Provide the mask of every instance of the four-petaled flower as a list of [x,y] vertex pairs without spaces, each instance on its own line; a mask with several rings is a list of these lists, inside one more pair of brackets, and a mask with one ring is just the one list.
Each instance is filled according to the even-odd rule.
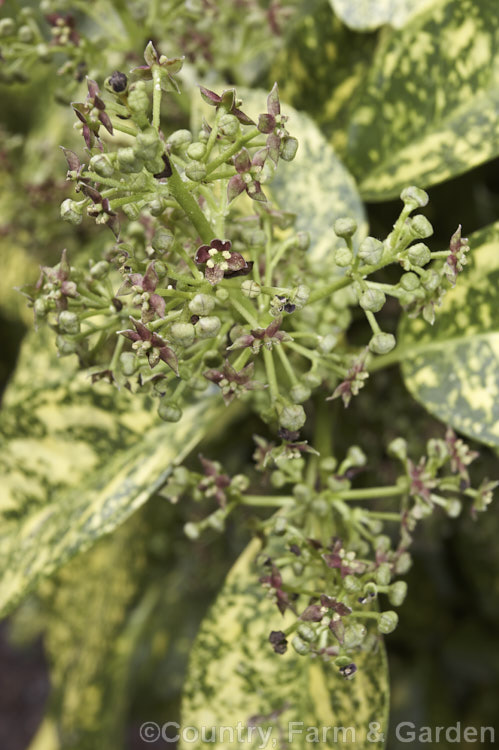
[[219,463],[210,461],[199,454],[199,459],[202,464],[205,476],[197,487],[208,497],[214,496],[219,506],[223,508],[227,505],[227,495],[225,491],[231,484],[230,477],[226,474],[221,473]]
[[230,178],[227,188],[227,194],[228,202],[230,202],[244,191],[254,200],[265,202],[267,199],[261,188],[261,185],[257,178],[259,177],[269,153],[267,148],[260,149],[251,157],[247,149],[243,147],[239,153],[234,156],[233,161],[237,174]]
[[110,118],[105,110],[105,105],[100,96],[100,91],[97,83],[87,77],[88,94],[85,102],[71,104],[75,113],[82,124],[82,133],[86,144],[89,149],[93,147],[95,139],[99,133],[101,123],[112,136],[113,128]]
[[287,608],[292,608],[288,593],[282,590],[283,581],[280,573],[276,566],[269,561],[271,568],[271,572],[269,575],[263,576],[259,579],[261,584],[265,585],[274,591],[276,598],[276,603],[281,614],[284,614]]
[[150,40],[144,52],[144,57],[146,64],[133,69],[133,72],[137,72],[142,78],[150,78],[149,73],[154,65],[159,71],[160,88],[165,92],[174,91],[180,94],[180,89],[174,76],[180,71],[183,65],[184,57],[180,57],[168,58],[164,55],[160,55]]
[[197,264],[205,264],[205,277],[213,286],[225,277],[228,278],[235,276],[248,274],[251,270],[253,263],[247,263],[241,254],[231,250],[231,242],[227,240],[213,239],[209,245],[203,245],[198,248],[194,259]]
[[158,276],[154,267],[154,261],[148,265],[144,275],[134,273],[129,275],[127,282],[119,289],[118,294],[127,294],[131,292],[135,292],[137,296],[133,299],[135,304],[141,305],[143,322],[150,322],[156,315],[163,319],[165,312],[165,300],[159,295],[154,293],[159,281]]
[[156,366],[160,360],[164,361],[178,376],[178,361],[174,352],[160,336],[150,330],[142,323],[130,316],[130,319],[135,327],[135,331],[129,329],[117,332],[133,342],[132,347],[140,353],[144,353],[147,357],[151,369]]
[[78,47],[80,42],[80,37],[78,33],[75,29],[75,18],[70,14],[63,15],[55,12],[45,15],[45,18],[52,28],[52,38],[51,45],[61,46],[65,46],[71,43]]
[[231,350],[234,349],[251,347],[253,353],[257,354],[262,346],[270,350],[274,344],[279,344],[284,341],[293,341],[292,337],[288,333],[279,330],[282,323],[282,317],[278,317],[271,322],[265,329],[254,329],[248,334],[244,334],[236,338],[232,345],[227,349]]
[[459,439],[450,426],[446,431],[445,440],[446,446],[449,452],[450,458],[450,464],[451,472],[459,475],[461,482],[461,489],[463,490],[470,486],[470,480],[467,468],[479,455],[479,453],[470,449],[463,440]]
[[70,280],[70,266],[67,257],[67,250],[63,249],[59,264],[55,267],[41,266],[41,274],[35,286],[37,292],[42,291],[44,297],[55,302],[55,305],[58,310],[66,310],[68,305],[67,298],[76,298],[79,296],[75,282]]
[[223,91],[221,96],[210,90],[202,86],[199,86],[201,95],[204,101],[211,106],[215,106],[217,110],[221,107],[228,113],[233,115],[244,125],[255,125],[254,121],[250,118],[236,106],[236,94],[235,89],[228,89]]
[[87,209],[87,213],[90,217],[94,218],[97,224],[105,224],[111,229],[116,238],[118,238],[120,230],[118,217],[115,211],[111,209],[109,198],[104,198],[98,190],[84,181],[80,181],[78,185],[78,189],[91,199],[92,203]]
[[365,369],[367,350],[361,356],[356,359],[348,371],[346,378],[336,388],[331,396],[325,399],[329,401],[337,398],[341,396],[345,407],[348,407],[352,396],[357,395],[360,389],[365,385],[365,380],[370,376]]
[[277,165],[280,156],[285,160],[289,161],[293,159],[298,146],[298,141],[294,138],[290,136],[285,127],[285,123],[289,118],[281,114],[277,82],[273,87],[267,98],[267,113],[260,114],[257,127],[262,133],[267,135],[266,146],[269,155],[273,162]]
[[461,224],[457,229],[450,239],[450,251],[444,266],[444,270],[446,277],[453,287],[456,283],[458,274],[467,263],[467,254],[470,249],[468,243],[468,239],[461,236]]
[[255,364],[251,363],[238,371],[226,359],[222,370],[211,369],[204,372],[204,377],[216,384],[221,388],[223,398],[227,406],[235,397],[247,390],[253,390],[265,388],[264,384],[251,380]]

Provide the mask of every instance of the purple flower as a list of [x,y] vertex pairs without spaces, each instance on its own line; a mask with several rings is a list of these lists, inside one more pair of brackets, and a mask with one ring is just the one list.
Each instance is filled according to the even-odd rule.
[[132,72],[137,72],[142,78],[151,78],[150,71],[154,65],[159,69],[161,89],[166,92],[173,91],[180,94],[180,89],[174,76],[181,70],[184,60],[184,56],[180,57],[168,58],[164,55],[160,55],[150,40],[144,52],[144,58],[147,65],[134,68]]
[[282,590],[282,583],[283,585],[282,576],[276,566],[272,564],[270,574],[266,576],[262,576],[260,579],[260,583],[274,590],[276,597],[276,603],[279,610],[283,615],[287,608],[291,608],[291,605],[288,594]]
[[209,245],[203,245],[198,248],[194,259],[197,264],[205,264],[205,277],[213,286],[225,277],[228,278],[239,275],[247,275],[251,270],[253,263],[247,263],[241,254],[231,250],[231,242],[227,240],[213,239]]
[[254,200],[265,202],[267,199],[261,188],[261,184],[257,179],[262,170],[269,152],[267,147],[257,151],[251,159],[248,149],[243,147],[239,153],[235,155],[233,159],[237,174],[230,178],[227,188],[227,195],[229,203],[236,197],[244,191]]
[[260,114],[257,127],[262,133],[267,135],[266,144],[266,148],[271,159],[277,165],[280,156],[285,160],[292,160],[296,152],[298,145],[297,140],[289,135],[284,125],[289,117],[281,115],[279,96],[277,83],[275,83],[267,99],[267,113]]
[[105,105],[100,96],[100,91],[97,83],[87,77],[88,94],[85,102],[71,104],[75,113],[83,126],[82,131],[85,142],[88,148],[92,149],[96,137],[98,138],[101,123],[112,136],[113,130],[111,121],[105,110]]
[[468,243],[468,239],[461,237],[461,224],[457,229],[450,239],[450,251],[444,266],[444,270],[446,277],[453,287],[456,283],[458,274],[467,263],[467,254],[470,249]]
[[287,640],[283,631],[271,631],[269,637],[269,641],[273,647],[274,651],[279,654],[284,654],[287,649]]
[[110,203],[108,198],[104,198],[97,189],[89,185],[84,180],[79,182],[78,189],[86,195],[94,203],[87,208],[87,214],[95,219],[97,224],[106,224],[112,231],[116,238],[118,238],[120,229],[118,218],[116,212],[111,209]]
[[127,294],[131,292],[136,292],[138,297],[137,304],[141,304],[142,308],[142,321],[145,323],[151,321],[156,315],[163,319],[165,312],[165,300],[159,295],[154,293],[159,281],[158,276],[154,267],[154,261],[148,265],[144,275],[137,273],[130,274],[127,281],[119,290],[118,294]]
[[41,274],[34,288],[38,293],[41,289],[44,296],[51,300],[55,301],[56,308],[59,310],[66,310],[68,305],[68,298],[76,298],[79,296],[75,282],[70,280],[70,274],[71,270],[67,257],[67,250],[63,249],[59,264],[55,267],[41,266]]
[[255,125],[254,121],[250,118],[236,106],[236,93],[235,89],[228,89],[223,91],[221,96],[210,90],[202,86],[199,86],[201,95],[204,101],[211,106],[215,106],[217,110],[221,107],[223,107],[227,113],[234,115],[243,125]]
[[470,486],[470,481],[467,466],[479,456],[479,452],[472,451],[464,441],[458,438],[450,426],[446,432],[445,441],[450,457],[450,466],[451,472],[460,476],[463,490]]
[[356,359],[348,371],[346,378],[336,388],[332,395],[326,399],[327,401],[335,399],[341,396],[345,407],[348,407],[352,396],[357,395],[360,389],[364,386],[365,382],[369,375],[365,368],[367,351],[367,348],[362,355]]
[[75,29],[75,18],[70,14],[63,15],[59,13],[50,13],[44,16],[45,18],[52,28],[52,38],[51,45],[65,46],[71,43],[78,47],[80,42],[80,37],[78,33]]
[[282,317],[278,317],[271,322],[265,329],[253,329],[249,334],[245,334],[238,336],[231,346],[227,348],[230,350],[251,347],[253,353],[257,354],[263,345],[268,349],[271,349],[273,345],[278,344],[284,341],[291,341],[292,337],[287,333],[279,330],[282,323]]
[[155,367],[160,360],[164,361],[175,373],[178,377],[178,361],[174,352],[161,337],[155,333],[150,331],[144,324],[130,316],[130,319],[134,325],[136,330],[130,330],[118,331],[118,333],[124,336],[133,342],[133,348],[140,352],[145,353],[148,359],[151,368]]
[[227,503],[227,497],[225,489],[230,486],[231,481],[229,476],[220,472],[220,465],[205,458],[201,455],[198,456],[202,464],[205,476],[198,485],[199,489],[207,496],[214,496],[220,507],[224,508]]
[[254,366],[253,362],[247,365],[239,371],[235,370],[228,360],[226,360],[222,370],[211,369],[204,372],[204,377],[216,384],[221,388],[224,401],[228,405],[236,397],[247,390],[263,389],[264,385],[251,379],[253,374]]

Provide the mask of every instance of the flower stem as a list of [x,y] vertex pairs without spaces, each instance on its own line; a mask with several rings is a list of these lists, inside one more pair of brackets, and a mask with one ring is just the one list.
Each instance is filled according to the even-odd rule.
[[211,226],[195,199],[188,190],[182,180],[172,161],[170,160],[172,173],[168,180],[168,186],[172,194],[182,208],[200,236],[203,243],[209,244],[215,236]]

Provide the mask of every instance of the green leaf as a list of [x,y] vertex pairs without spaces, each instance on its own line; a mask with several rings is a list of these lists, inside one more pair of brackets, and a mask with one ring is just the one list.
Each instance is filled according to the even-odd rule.
[[[296,157],[290,162],[280,161],[276,175],[270,186],[270,191],[281,209],[297,214],[296,230],[308,232],[311,240],[310,253],[318,259],[333,251],[338,243],[342,244],[331,229],[335,219],[347,216],[356,219],[359,229],[355,239],[359,242],[367,233],[367,224],[363,205],[358,193],[355,181],[338,157],[318,127],[309,116],[282,103],[281,110],[289,119],[286,125],[290,135],[298,139],[299,145]],[[262,91],[241,91],[244,111],[255,117],[264,109],[267,93]]]
[[456,287],[447,293],[441,308],[437,310],[436,322],[432,327],[420,319],[412,320],[405,316],[400,325],[398,359],[403,358],[402,371],[406,384],[413,396],[421,402],[427,410],[460,432],[483,443],[499,446],[499,308],[497,304],[497,289],[499,282],[499,222],[472,235],[470,241],[469,264],[459,276]]
[[346,163],[359,180],[362,195],[367,200],[378,201],[396,197],[407,184],[430,186],[460,174],[498,155],[499,150],[499,71],[497,56],[499,41],[499,17],[496,0],[436,0],[428,11],[419,15],[403,29],[387,34],[378,48],[363,91],[355,100],[349,127]]
[[173,466],[181,461],[208,432],[224,427],[225,407],[219,402],[207,399],[185,411],[182,421],[175,425],[159,422],[153,399],[132,395],[125,389],[119,391],[102,382],[91,385],[87,373],[76,372],[72,360],[58,360],[50,336],[43,330],[29,335],[24,344],[14,380],[7,390],[1,417],[0,458],[0,512],[3,516],[0,534],[0,615],[6,615],[40,579],[51,574],[71,558],[87,549],[100,537],[111,532],[140,507],[165,481]]
[[389,24],[396,28],[402,27],[407,21],[430,5],[435,0],[354,0],[329,0],[333,9],[345,24],[356,31],[367,31],[375,29],[385,24]]
[[[222,741],[219,727],[241,727],[244,746],[251,748],[261,747],[262,738],[256,729],[272,728],[271,739],[267,747],[280,746],[279,729],[284,732],[283,740],[288,740],[288,730],[294,726],[299,732],[292,737],[292,746],[299,750],[311,747],[306,740],[306,727],[317,727],[321,733],[323,727],[352,727],[355,732],[355,747],[361,749],[373,746],[366,736],[373,721],[382,733],[386,731],[388,696],[386,659],[382,640],[375,652],[355,654],[358,671],[352,680],[346,681],[332,664],[297,655],[290,647],[285,655],[275,655],[267,639],[277,618],[279,630],[289,624],[288,618],[281,618],[274,603],[265,595],[252,564],[260,545],[256,540],[247,547],[230,572],[223,589],[203,623],[192,651],[183,702],[182,726],[202,728],[219,728],[213,748],[243,747],[242,742],[231,741],[229,732]],[[252,722],[256,726],[251,742],[247,728]],[[325,747],[335,746],[331,729]],[[186,750],[189,744],[185,740],[179,747]]]

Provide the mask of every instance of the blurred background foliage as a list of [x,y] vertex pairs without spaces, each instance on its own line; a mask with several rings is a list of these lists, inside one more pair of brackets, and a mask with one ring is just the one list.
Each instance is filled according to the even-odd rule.
[[[0,746],[6,750],[26,749],[44,713],[62,715],[67,749],[76,737],[84,737],[78,748],[142,748],[137,732],[141,721],[177,721],[188,652],[199,623],[248,536],[232,521],[221,540],[207,537],[195,545],[184,538],[181,526],[197,512],[190,502],[172,506],[158,494],[114,534],[71,563],[36,592],[0,630]],[[414,565],[408,577],[409,595],[400,612],[400,627],[387,639],[392,691],[391,727],[404,720],[423,725],[495,726],[499,699],[499,546],[499,508],[497,503],[477,522],[465,516],[453,521],[441,515],[420,526],[414,549]],[[283,100],[312,115],[346,164],[349,124],[353,106],[380,46],[387,43],[388,27],[360,32],[346,26],[327,0],[284,2],[250,0],[154,4],[188,12],[166,14],[171,22],[155,26],[155,42],[169,54],[187,54],[186,80],[266,87],[278,80]],[[71,148],[75,137],[69,100],[83,96],[84,84],[56,73],[58,65],[33,63],[26,66],[26,81],[0,82],[0,320],[1,324],[0,379],[3,388],[14,368],[20,343],[33,321],[16,287],[36,280],[39,263],[55,264],[63,246],[70,251],[103,249],[102,233],[87,221],[76,228],[59,221],[59,203],[71,191],[64,181],[65,163],[59,145]],[[370,456],[364,482],[390,483],[392,469],[383,448],[398,433],[407,437],[416,455],[429,437],[442,435],[443,427],[409,396],[395,367],[376,374],[346,413],[336,401],[334,440],[340,457],[354,441]],[[431,249],[443,249],[459,222],[467,235],[499,218],[499,159],[493,159],[429,189],[430,201],[426,213],[435,228]],[[149,3],[141,0],[88,2],[94,17],[83,14],[80,2],[53,3],[59,12],[71,12],[91,37],[109,9],[123,19],[124,39],[114,38],[101,53],[108,55],[109,69],[133,67],[151,33],[147,23]],[[254,477],[251,460],[252,435],[263,430],[253,417],[237,422],[238,442],[227,433],[200,446],[200,453],[224,460],[225,469]],[[371,235],[385,237],[399,211],[398,200],[366,203]],[[481,452],[474,476],[498,477],[496,452],[477,445]],[[177,105],[170,112],[173,128],[188,125],[188,112]],[[5,2],[0,17],[13,17],[31,3]],[[398,308],[387,305],[383,330],[396,330]],[[352,339],[364,337],[361,318],[352,328]],[[43,738],[53,736],[49,718],[43,728]],[[132,54],[123,56],[129,43]]]

